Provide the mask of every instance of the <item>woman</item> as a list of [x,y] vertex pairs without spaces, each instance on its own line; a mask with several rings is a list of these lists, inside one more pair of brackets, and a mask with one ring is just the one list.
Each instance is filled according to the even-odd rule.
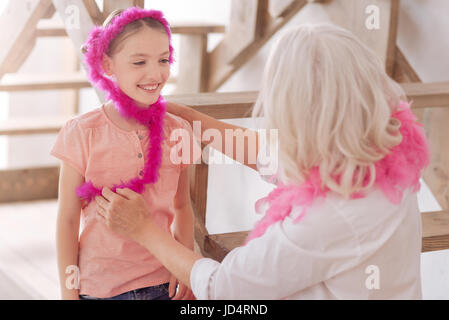
[[[373,52],[347,31],[334,26],[318,26],[302,25],[286,32],[279,38],[268,59],[254,115],[263,115],[267,129],[279,129],[279,172],[275,175],[280,185],[269,195],[256,203],[256,211],[268,207],[265,216],[255,227],[244,246],[232,250],[221,263],[205,258],[187,249],[163,233],[151,219],[151,213],[139,195],[129,190],[118,190],[116,195],[106,188],[97,200],[98,218],[115,231],[131,237],[145,247],[182,282],[190,287],[198,299],[421,299],[420,261],[421,243],[421,223],[417,200],[421,170],[428,164],[429,158],[427,143],[423,131],[410,110],[400,86],[388,77],[381,62]],[[223,132],[225,128],[234,128],[185,107],[170,104],[168,109],[189,121],[201,121],[203,129],[216,128]]]

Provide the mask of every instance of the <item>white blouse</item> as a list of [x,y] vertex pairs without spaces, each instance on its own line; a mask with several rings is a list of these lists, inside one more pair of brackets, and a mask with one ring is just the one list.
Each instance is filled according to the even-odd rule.
[[288,218],[269,227],[264,235],[251,241],[247,245],[233,249],[220,263],[206,257],[196,261],[191,272],[190,280],[192,289],[197,299],[422,299],[420,272],[421,234],[421,220],[416,193],[406,191],[402,201],[398,206],[390,203],[379,189],[375,189],[364,198],[347,201],[335,194],[329,192],[325,199],[315,202],[307,211],[303,219],[297,223],[293,222],[301,210],[297,206]]

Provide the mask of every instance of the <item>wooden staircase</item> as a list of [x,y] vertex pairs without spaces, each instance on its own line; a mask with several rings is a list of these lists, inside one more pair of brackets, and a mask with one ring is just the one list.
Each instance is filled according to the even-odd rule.
[[[422,212],[423,232],[423,251],[449,249],[449,134],[446,117],[449,107],[449,83],[421,83],[419,78],[397,45],[396,40],[399,0],[337,0],[317,1],[295,0],[232,0],[231,19],[228,27],[217,25],[191,24],[173,25],[171,30],[182,38],[178,61],[180,68],[177,78],[171,80],[176,86],[176,95],[168,96],[167,100],[182,103],[219,119],[240,118],[248,117],[258,92],[222,93],[213,93],[254,55],[281,28],[305,6],[310,2],[320,3],[333,22],[350,30],[375,51],[384,60],[386,71],[402,85],[409,99],[413,101],[413,111],[420,117],[428,131],[432,155],[431,164],[424,174],[424,179],[443,209],[441,212]],[[125,8],[133,5],[144,6],[143,0],[109,0],[104,2],[105,6],[100,10],[94,0],[29,0],[25,1],[9,1],[8,8],[0,19],[0,27],[11,32],[0,34],[3,49],[0,53],[0,91],[71,90],[71,108],[61,116],[38,119],[19,119],[0,122],[0,135],[26,135],[58,132],[67,119],[77,114],[77,97],[80,89],[90,86],[79,65],[82,60],[81,52],[77,51],[70,67],[61,75],[31,76],[15,74],[31,51],[38,37],[67,37],[72,41],[74,48],[80,48],[92,27],[103,22],[104,17],[117,8]],[[192,200],[195,213],[195,235],[196,241],[204,255],[220,260],[233,248],[242,244],[248,232],[242,232],[210,235],[206,228],[206,213],[208,174],[208,164],[202,163],[195,166],[191,179]],[[0,202],[22,201],[57,197],[58,167],[0,170]],[[373,32],[364,27],[364,9],[369,5],[377,5],[386,19],[382,19],[380,29]],[[78,8],[79,29],[49,20],[55,13],[67,18],[67,8]],[[209,33],[223,33],[223,40],[211,51],[206,50]],[[100,100],[104,101],[102,93],[97,91]]]

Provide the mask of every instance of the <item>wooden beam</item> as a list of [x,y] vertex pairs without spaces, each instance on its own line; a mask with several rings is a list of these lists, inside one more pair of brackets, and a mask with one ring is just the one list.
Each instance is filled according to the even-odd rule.
[[[251,33],[251,37],[247,36],[244,37],[240,36],[236,47],[235,44],[235,38],[231,35],[241,32],[246,33],[242,23],[237,26],[238,22],[235,23],[234,30],[230,31],[210,54],[208,62],[210,75],[208,81],[208,91],[215,91],[239,69],[244,64],[252,57],[256,54],[261,47],[281,28],[292,18],[307,4],[307,0],[293,0],[286,13],[281,19],[267,19],[267,7],[265,3],[259,7],[259,13],[253,9],[253,15],[263,20],[263,32],[257,31],[258,37]],[[244,2],[235,0],[237,7],[239,2]],[[249,38],[254,40],[249,42]],[[261,12],[265,12],[263,15]]]
[[195,221],[194,226],[194,235],[195,241],[203,255],[207,256],[206,244],[205,243],[208,232],[206,228],[206,216],[207,200],[208,178],[208,164],[203,162],[199,164],[194,165],[191,171],[190,182],[190,192]]
[[211,93],[189,94],[168,96],[165,98],[169,101],[189,106],[195,109],[218,119],[246,118],[251,116],[251,109],[257,97],[257,92],[230,92],[226,93]]
[[233,249],[237,247],[242,246],[250,231],[243,231],[241,232],[234,232],[230,233],[218,234],[207,235],[205,243],[205,249],[212,258],[217,261],[221,262],[228,253]]
[[415,109],[424,108],[445,107],[449,107],[449,82],[436,82],[434,83],[402,83],[400,84],[403,88],[405,92],[409,99],[413,101],[412,108]]
[[[421,82],[419,77],[406,58],[398,46],[396,48],[395,64],[393,70],[393,79],[399,83]],[[424,123],[424,117],[426,110],[424,109],[418,110],[420,109],[414,109],[414,113],[417,117],[420,123]]]
[[[169,95],[164,97],[169,101],[189,106],[196,110],[218,119],[223,119],[244,118],[251,117],[251,111],[257,97],[258,92],[228,92],[226,93],[209,93],[174,95]],[[425,108],[430,108],[449,107],[449,83],[434,83],[426,84],[404,83],[402,85],[409,99],[415,101],[412,105],[412,110],[416,111]],[[54,133],[58,132],[67,119],[66,117],[53,117],[51,118],[21,120],[9,120],[0,122],[0,134],[7,135]],[[441,183],[444,183],[444,177],[449,175],[440,170],[440,164],[436,170],[442,178]],[[439,139],[437,131],[430,133],[437,136],[429,140],[441,139],[445,143],[444,134]],[[443,121],[439,126],[446,127],[444,120],[449,118],[449,116],[437,118],[440,122]],[[434,154],[441,154],[436,144]],[[447,190],[443,185],[437,189]],[[444,150],[449,150],[449,148],[441,149]]]
[[289,8],[293,1],[291,0],[278,0],[274,1],[269,1],[269,12],[271,16],[276,17],[282,17],[287,13]]
[[63,126],[71,117],[65,116],[54,116],[52,117],[32,118],[16,119],[12,119],[4,120],[0,121],[0,135],[5,135],[12,136],[21,135],[44,134],[57,133]]
[[80,72],[73,72],[65,74],[47,74],[43,75],[37,74],[7,74],[0,82],[0,91],[14,92],[19,91],[51,90],[68,89],[78,89],[91,87],[91,85],[84,74]]
[[54,8],[50,0],[29,0],[25,1],[9,1],[0,18],[0,29],[4,31],[0,33],[0,42],[2,45],[2,50],[0,50],[0,78],[6,73],[16,72],[20,67],[29,55],[35,44],[36,35],[35,32],[36,26],[40,18],[47,17],[54,12]]
[[207,34],[192,35],[181,35],[180,40],[179,66],[178,79],[174,93],[177,94],[196,93],[203,92],[207,90],[207,45]]
[[[334,23],[350,31],[358,37],[361,41],[374,50],[379,57],[385,64],[386,71],[391,76],[393,75],[394,63],[396,48],[396,41],[399,6],[399,0],[346,0],[344,1],[330,1],[323,3],[322,7],[324,8],[331,19]],[[379,23],[378,27],[370,24],[370,16],[374,19],[378,18]],[[369,11],[370,7],[373,11]]]
[[[225,33],[225,26],[223,25],[199,23],[190,23],[174,23],[170,25],[170,29],[173,34],[198,35],[206,35],[210,33]],[[37,26],[36,37],[63,37],[67,36],[67,34],[63,24],[52,20],[40,20]],[[95,24],[101,24],[100,22]]]
[[[422,220],[422,252],[442,250],[449,249],[449,212],[425,212],[421,214]],[[250,231],[243,231],[241,232],[236,232],[220,234],[206,235],[205,249],[212,258],[218,261],[222,261],[225,256],[233,249],[237,247],[242,246]]]
[[83,3],[86,9],[94,24],[100,26],[103,22],[105,18],[102,13],[100,9],[99,9],[95,0],[83,0]]
[[12,170],[0,170],[0,203],[46,199],[53,199],[58,197],[58,191],[59,167],[44,167],[42,168],[16,169]]
[[433,251],[440,250],[449,249],[449,211],[443,211],[439,212],[428,212],[422,213],[422,229],[423,231],[422,252]]
[[443,210],[449,211],[449,127],[448,123],[449,115],[449,108],[441,108],[437,109],[426,110],[424,120],[424,126],[426,130],[426,134],[428,138],[430,150],[430,165],[424,172],[423,176],[426,183],[437,201]]
[[[53,0],[53,3],[58,13],[64,22],[66,18],[66,9],[68,6],[72,6],[78,10],[79,24],[76,28],[66,26],[66,32],[71,40],[74,46],[74,48],[78,49],[77,52],[80,61],[84,64],[84,57],[81,51],[82,46],[88,38],[89,33],[95,25],[94,19],[89,12],[92,8],[86,7],[86,1],[80,0]],[[100,101],[103,102],[105,101],[105,95],[101,90],[95,89]],[[83,67],[87,70],[86,66]]]
[[398,81],[414,82],[409,84],[403,84],[414,102],[414,112],[420,122],[424,125],[429,142],[431,159],[429,167],[423,172],[423,179],[440,205],[445,210],[449,210],[449,154],[447,150],[449,149],[449,143],[446,137],[449,136],[449,129],[444,120],[449,118],[449,110],[440,108],[434,109],[419,109],[420,107],[433,106],[439,106],[444,107],[449,104],[449,82],[436,84],[421,84],[421,80],[400,49],[398,48],[396,54],[395,80]]
[[111,13],[115,10],[118,9],[125,9],[134,6],[144,7],[144,1],[140,0],[105,0],[103,6],[103,15],[105,19]]
[[399,47],[396,47],[396,56],[395,61],[394,72],[393,76],[394,80],[400,83],[409,82],[421,82],[420,78],[416,72],[412,67],[409,62],[404,55],[402,51]]

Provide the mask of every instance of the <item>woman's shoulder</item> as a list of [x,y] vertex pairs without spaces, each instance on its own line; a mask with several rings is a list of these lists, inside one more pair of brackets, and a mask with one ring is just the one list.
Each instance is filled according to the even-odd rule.
[[417,220],[419,216],[416,191],[406,190],[403,195],[402,200],[399,204],[395,204],[389,201],[380,188],[373,188],[362,197],[346,200],[343,196],[329,192],[325,198],[318,199],[309,207],[305,208],[298,206],[293,206],[290,216],[284,222],[293,235],[303,234],[300,238],[304,241],[304,234],[310,233],[311,239],[316,239],[316,237],[331,238],[342,237],[345,233],[345,238],[360,241],[361,238],[366,239],[380,237],[382,233],[391,233],[400,226],[403,220],[408,216],[415,216]]

